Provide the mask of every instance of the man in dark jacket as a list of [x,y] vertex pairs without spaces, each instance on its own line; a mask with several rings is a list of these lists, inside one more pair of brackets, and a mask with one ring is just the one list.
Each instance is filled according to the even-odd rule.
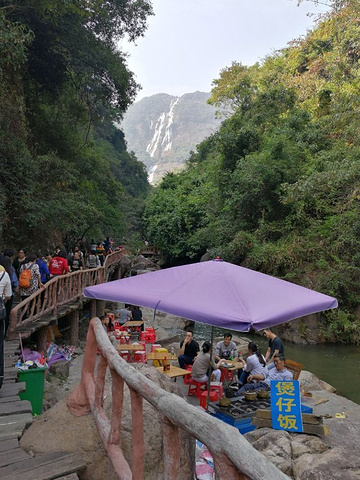
[[185,339],[180,342],[180,349],[178,358],[179,366],[184,369],[186,365],[192,364],[199,351],[199,344],[193,338],[193,333],[191,330],[187,330],[185,335]]

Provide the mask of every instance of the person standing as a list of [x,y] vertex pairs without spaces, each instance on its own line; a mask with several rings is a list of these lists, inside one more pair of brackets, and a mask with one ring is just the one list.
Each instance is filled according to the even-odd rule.
[[200,351],[198,342],[193,339],[193,333],[191,330],[187,330],[185,334],[185,338],[180,343],[180,349],[178,358],[179,366],[184,369],[186,365],[193,364],[195,358]]
[[67,257],[65,249],[61,249],[51,260],[49,266],[49,271],[51,275],[56,276],[68,273],[70,271],[66,257]]
[[2,267],[0,271],[0,388],[2,387],[4,376],[4,348],[5,330],[6,310],[5,305],[7,301],[11,298],[12,293],[11,282],[9,274],[4,270],[6,269]]
[[74,253],[72,257],[70,258],[69,262],[69,266],[72,272],[81,270],[83,267],[83,261],[80,255],[80,252],[78,251],[74,251]]
[[263,330],[263,334],[269,341],[267,351],[265,355],[265,359],[267,363],[267,367],[269,370],[275,367],[274,361],[275,355],[279,354],[284,356],[284,346],[282,340],[274,333],[270,327]]
[[100,261],[100,265],[103,266],[104,262],[105,254],[105,250],[104,246],[102,242],[99,242],[99,243],[96,248],[96,253]]
[[6,309],[5,330],[5,337],[9,326],[10,317],[10,313],[12,308],[15,293],[18,293],[19,281],[14,268],[12,264],[12,261],[14,253],[12,249],[5,249],[3,257],[0,254],[0,267],[2,266],[8,274],[10,278],[12,290],[12,294],[10,298],[8,298],[5,304]]
[[88,256],[86,264],[87,268],[96,268],[100,266],[100,262],[99,258],[96,253],[96,249],[94,250],[92,250],[89,256]]
[[46,261],[44,260],[42,255],[40,251],[39,250],[36,254],[37,259],[36,263],[39,267],[39,268],[41,279],[42,284],[45,284],[50,278],[50,274]]
[[[20,289],[20,293],[22,301],[26,299],[40,288],[42,287],[42,285],[39,267],[36,263],[36,255],[30,254],[26,259],[26,263],[23,264],[20,269],[19,281]],[[30,278],[25,280],[28,281],[28,286],[25,286],[25,282],[23,284],[22,273],[29,270],[31,273]]]
[[13,261],[13,266],[15,270],[16,275],[19,277],[20,271],[20,267],[25,263],[26,259],[26,253],[25,249],[19,249],[18,253],[18,257]]

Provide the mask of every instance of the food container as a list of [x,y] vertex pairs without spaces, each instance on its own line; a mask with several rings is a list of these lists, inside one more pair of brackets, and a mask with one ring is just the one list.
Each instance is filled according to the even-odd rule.
[[253,401],[256,400],[257,396],[257,394],[254,390],[254,392],[246,392],[245,395],[245,400],[249,401]]
[[268,398],[269,396],[269,391],[267,390],[258,390],[257,393],[258,398],[263,399]]
[[220,401],[218,402],[221,407],[229,407],[231,405],[231,401],[230,398],[225,397],[218,400]]

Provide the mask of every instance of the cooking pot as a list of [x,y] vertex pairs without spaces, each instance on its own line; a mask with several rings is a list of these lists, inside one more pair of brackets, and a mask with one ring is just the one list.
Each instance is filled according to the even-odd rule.
[[245,395],[245,400],[249,401],[253,401],[257,398],[257,394],[254,390],[254,392],[246,392]]
[[220,398],[219,401],[219,405],[223,407],[227,407],[231,405],[231,400],[229,398],[225,397],[224,398]]
[[258,398],[264,399],[269,397],[269,391],[267,390],[258,390],[257,393]]

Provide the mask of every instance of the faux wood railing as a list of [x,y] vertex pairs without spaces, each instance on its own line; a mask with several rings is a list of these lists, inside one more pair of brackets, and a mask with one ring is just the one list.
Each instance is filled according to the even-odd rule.
[[[143,400],[148,401],[159,413],[163,423],[163,438],[158,440],[163,442],[164,480],[176,480],[180,478],[180,458],[181,454],[180,431],[184,431],[207,446],[213,456],[216,476],[217,480],[288,480],[287,476],[280,471],[242,437],[237,430],[189,404],[181,397],[165,391],[122,359],[112,345],[98,318],[92,318],[88,331],[82,373],[81,382],[69,397],[67,402],[70,412],[76,416],[81,416],[91,412],[93,416],[103,443],[116,474],[120,480],[144,480],[144,454],[145,450],[143,416]],[[130,389],[132,425],[132,469],[124,456],[120,444],[125,382]],[[103,406],[106,369],[109,365],[112,382],[112,404],[111,421],[107,416]],[[97,347],[103,355],[97,356]]]
[[14,338],[17,327],[24,326],[47,316],[56,316],[59,308],[82,297],[84,287],[106,282],[107,273],[114,265],[119,263],[123,254],[120,250],[108,255],[105,260],[104,266],[91,269],[82,270],[59,276],[53,278],[49,281],[40,289],[13,308],[10,315],[10,319],[8,335],[9,339]]

